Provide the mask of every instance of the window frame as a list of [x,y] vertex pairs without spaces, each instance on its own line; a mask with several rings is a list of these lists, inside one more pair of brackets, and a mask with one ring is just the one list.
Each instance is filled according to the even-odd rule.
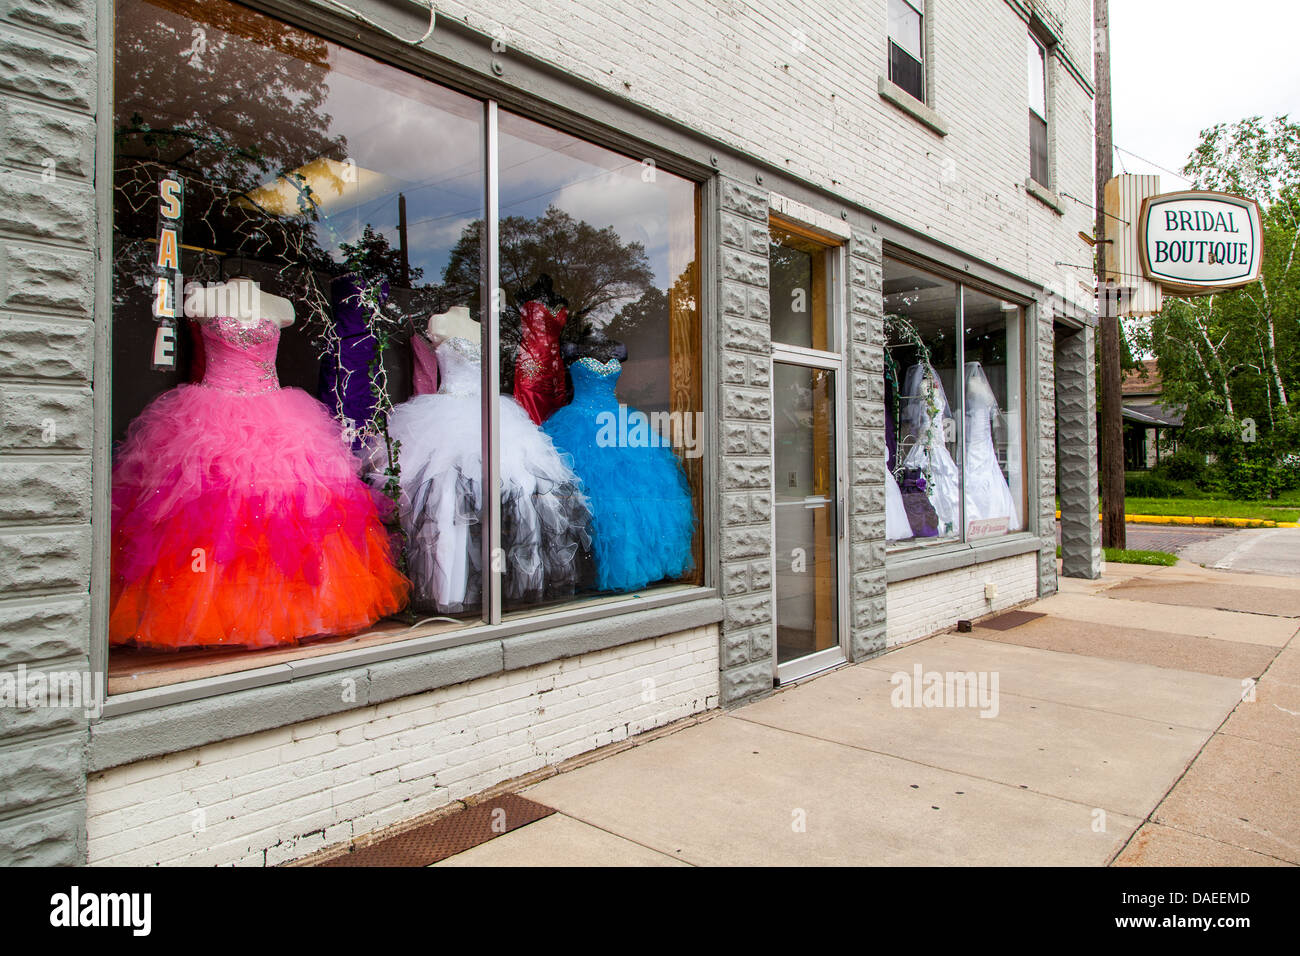
[[[1027,92],[1029,119],[1029,150],[1030,154],[1028,176],[1031,180],[1045,189],[1052,189],[1053,152],[1051,148],[1051,124],[1052,120],[1050,66],[1053,44],[1038,34],[1031,25],[1027,29],[1027,40],[1038,54],[1041,71],[1043,113],[1039,114],[1032,102],[1029,88]],[[1035,133],[1041,123],[1042,147],[1042,178],[1037,177],[1035,166]],[[1028,59],[1029,49],[1027,49],[1026,77],[1028,81]]]
[[917,62],[920,85],[919,95],[895,79],[893,48],[897,47],[902,54],[911,57],[911,53],[895,41],[890,28],[888,2],[886,6],[886,76],[889,81],[924,105],[929,105],[929,84],[927,76],[930,61],[926,33],[928,19],[926,15],[926,0],[897,0],[917,15],[917,27],[919,36],[920,58]]
[[890,547],[886,542],[885,557],[890,582],[976,563],[982,559],[955,560],[961,553],[986,555],[982,560],[992,560],[1006,552],[1016,554],[1038,549],[1040,541],[1040,518],[1034,506],[1037,493],[1037,455],[1030,440],[1031,430],[1036,432],[1040,412],[1030,384],[1037,379],[1030,367],[1036,348],[1036,304],[1033,298],[975,275],[963,268],[930,259],[886,239],[882,253],[882,264],[891,259],[956,284],[956,347],[960,367],[964,369],[966,329],[964,296],[968,289],[1018,305],[1021,319],[1020,344],[1021,431],[1020,440],[1024,490],[1024,512],[1021,529],[1003,534],[969,538],[966,518],[965,415],[965,385],[956,398],[948,396],[956,426],[956,444],[962,457],[959,466],[962,493],[960,502],[961,534],[929,545],[913,544]]
[[[277,0],[232,0],[237,4],[373,59],[384,67],[402,70],[480,101],[489,124],[485,131],[485,234],[489,239],[480,288],[481,302],[492,302],[499,222],[496,112],[502,107],[570,136],[632,158],[640,156],[693,184],[695,191],[695,236],[698,279],[701,415],[707,424],[701,435],[701,493],[696,503],[701,543],[699,584],[667,584],[628,594],[595,594],[557,605],[500,613],[501,581],[494,581],[490,605],[486,578],[480,618],[452,631],[439,631],[436,624],[412,629],[408,637],[330,653],[108,695],[110,538],[111,442],[108,426],[112,403],[112,240],[101,244],[94,280],[97,323],[95,367],[102,369],[93,387],[96,424],[92,469],[94,486],[89,627],[90,670],[101,678],[106,695],[102,712],[91,722],[259,687],[290,683],[306,676],[355,673],[356,668],[576,625],[585,625],[652,610],[721,619],[721,612],[710,607],[718,600],[717,544],[708,533],[719,526],[716,505],[718,440],[715,434],[717,365],[707,346],[715,336],[717,265],[707,251],[716,245],[716,229],[708,212],[721,201],[715,170],[688,154],[706,149],[670,127],[661,136],[643,136],[590,120],[580,105],[585,91],[571,83],[558,82],[572,107],[528,90],[526,81],[483,80],[482,74],[457,64],[453,68],[423,49],[413,56],[410,46],[385,29],[361,32],[343,15]],[[95,193],[96,222],[100,235],[113,237],[113,132],[115,43],[114,16],[102,16],[98,42],[100,70]],[[499,312],[487,308],[484,317],[483,389],[484,493],[496,513],[482,544],[487,562],[500,535],[499,496]],[[453,23],[447,29],[458,45],[490,44],[493,39]],[[663,125],[625,106],[616,115],[633,118],[625,127],[658,133]],[[641,638],[622,636],[598,646],[612,646]],[[689,150],[680,153],[663,144],[675,140]],[[342,709],[365,706],[361,700]],[[558,651],[543,660],[566,656]]]

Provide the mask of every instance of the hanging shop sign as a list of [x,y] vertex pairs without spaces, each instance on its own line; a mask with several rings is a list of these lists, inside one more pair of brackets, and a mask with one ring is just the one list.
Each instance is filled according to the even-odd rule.
[[181,313],[181,232],[183,217],[183,180],[174,171],[159,180],[159,195],[156,250],[156,257],[153,264],[154,277],[152,313],[157,322],[151,367],[159,371],[175,367],[176,319]]
[[1262,258],[1262,237],[1259,206],[1255,201],[1230,194],[1205,191],[1184,191],[1151,196],[1143,201],[1139,224],[1139,250],[1144,274],[1152,281],[1160,284],[1166,293],[1185,295],[1207,294],[1248,284],[1259,278]]

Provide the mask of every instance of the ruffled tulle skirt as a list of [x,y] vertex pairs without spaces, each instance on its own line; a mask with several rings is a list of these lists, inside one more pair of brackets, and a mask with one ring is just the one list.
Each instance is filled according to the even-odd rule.
[[310,394],[291,388],[245,395],[196,385],[182,385],[156,398],[131,425],[113,464],[110,642],[168,649],[202,646],[265,647],[292,643],[302,638],[356,631],[406,606],[410,584],[395,566],[392,547],[380,518],[382,502],[357,475],[360,464],[342,442],[340,427]]
[[902,493],[892,472],[886,469],[885,476],[886,530],[886,540],[895,541],[911,538],[913,534]]
[[[482,593],[482,510],[481,402],[478,396],[437,393],[415,396],[390,411],[388,433],[397,442],[401,492],[400,515],[406,538],[406,555],[417,609],[456,614],[479,607]],[[501,563],[503,598],[507,605],[519,606],[570,597],[585,577],[590,558],[588,503],[568,462],[513,399],[500,397]],[[371,458],[372,481],[381,482],[388,455],[376,445]]]
[[[592,517],[592,544],[597,589],[604,591],[633,591],[660,580],[678,578],[693,568],[692,542],[695,528],[695,515],[689,483],[672,449],[648,428],[627,428],[629,437],[641,431],[650,436],[650,442],[630,441],[622,443],[599,440],[607,431],[596,422],[596,412],[589,407],[572,404],[558,409],[543,426],[558,448],[567,453],[589,499]],[[628,412],[629,422],[641,412]]]

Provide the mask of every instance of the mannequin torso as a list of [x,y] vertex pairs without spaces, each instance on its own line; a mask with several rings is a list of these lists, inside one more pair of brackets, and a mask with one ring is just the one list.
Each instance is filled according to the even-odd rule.
[[468,306],[454,306],[448,312],[429,316],[427,327],[427,337],[435,348],[448,338],[461,337],[477,343],[481,340],[480,324],[472,318]]
[[292,325],[295,319],[294,306],[290,300],[263,292],[256,281],[245,277],[236,277],[225,282],[188,291],[185,297],[185,315],[202,323],[218,317],[230,317],[247,329],[266,319],[283,329]]

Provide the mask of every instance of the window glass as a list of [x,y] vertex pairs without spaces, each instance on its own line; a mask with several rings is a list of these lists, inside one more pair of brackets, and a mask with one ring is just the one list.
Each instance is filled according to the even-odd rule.
[[963,295],[965,387],[964,469],[965,517],[968,540],[1022,529],[1025,504],[1025,484],[1023,458],[1021,308],[1016,304],[967,288]]
[[904,0],[890,0],[888,9],[889,23],[889,79],[920,100],[924,100],[922,18],[918,8]]
[[646,161],[622,155],[505,111],[500,115],[500,198],[502,547],[507,569],[504,596],[507,609],[584,595],[627,593],[661,583],[692,583],[701,579],[698,506],[702,474],[702,441],[695,185]]
[[[350,648],[479,623],[487,575],[499,574],[507,608],[700,580],[702,440],[695,185],[685,179],[502,112],[499,161],[502,359],[501,404],[489,409],[482,398],[482,265],[486,184],[485,104],[224,0],[123,0],[115,5],[110,691],[115,693]],[[493,535],[482,500],[482,426],[485,408],[500,426],[503,483],[499,560],[484,568],[484,545]],[[525,348],[528,327],[551,328],[562,297],[571,313],[555,344],[566,360],[587,359],[580,374],[563,364],[549,383],[518,369],[545,354]],[[576,411],[567,431],[549,433],[532,417],[546,400]]]
[[[462,225],[483,214],[482,104],[231,3],[123,2],[115,4],[112,551],[110,613],[110,689],[121,690],[247,666],[236,658],[258,656],[257,665],[336,650],[338,642],[393,640],[412,623],[412,542],[428,532],[401,520],[423,465],[396,451],[401,406],[424,386],[409,343],[421,317],[438,308],[440,279]],[[478,517],[463,499],[459,515],[468,534]],[[475,463],[466,460],[459,474],[466,483],[478,481]],[[468,597],[457,611],[477,616],[475,601]]]
[[1018,304],[954,282],[887,256],[883,268],[886,333],[885,376],[887,472],[886,481],[886,536],[889,549],[955,540],[974,540],[1023,530],[1026,511],[1023,308]]
[[1044,47],[1032,34],[1027,37],[1027,46],[1030,152],[1030,175],[1036,182],[1049,187],[1048,150],[1047,96],[1046,71],[1046,52]]
[[922,59],[921,13],[906,0],[889,0],[889,36],[898,46],[918,61]]
[[1031,35],[1027,37],[1027,54],[1029,106],[1042,120],[1047,118],[1046,99],[1045,56],[1044,47]]
[[835,373],[831,370],[773,362],[773,438],[776,625],[778,664],[834,647],[839,643],[836,474]]
[[889,545],[926,544],[959,539],[962,533],[959,426],[962,377],[958,370],[958,287],[952,282],[905,263],[886,258],[883,270],[887,341],[885,353],[887,474],[886,479],[886,535]]
[[836,348],[831,319],[833,312],[830,301],[833,284],[833,252],[824,244],[773,222],[769,228],[770,237],[769,254],[772,340],[777,343],[831,351]]

